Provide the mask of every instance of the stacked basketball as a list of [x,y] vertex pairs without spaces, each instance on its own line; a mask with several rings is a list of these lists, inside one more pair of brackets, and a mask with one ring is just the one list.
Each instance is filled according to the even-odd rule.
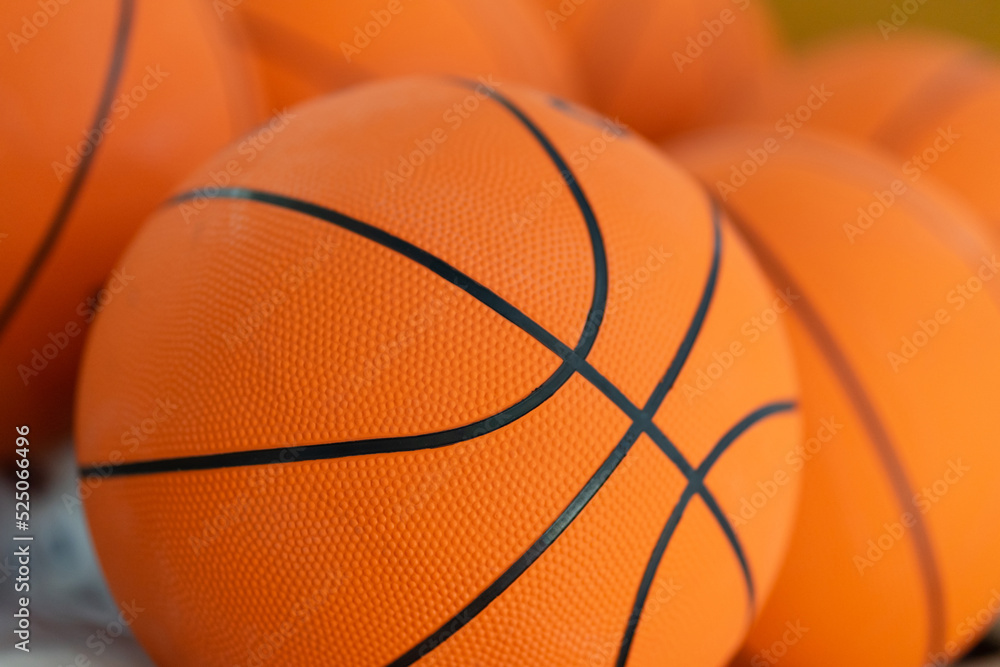
[[4,197],[18,222],[1,241],[3,429],[28,424],[36,453],[62,434],[75,401],[75,442],[89,526],[113,596],[143,608],[131,628],[156,664],[168,665],[735,665],[947,664],[971,648],[1000,609],[1000,535],[991,526],[1000,508],[1000,451],[992,445],[1000,372],[1000,264],[995,256],[1000,200],[991,177],[1000,68],[990,54],[938,37],[846,42],[796,61],[779,49],[769,13],[755,0],[292,0],[18,2],[1,11],[17,29],[2,60]]

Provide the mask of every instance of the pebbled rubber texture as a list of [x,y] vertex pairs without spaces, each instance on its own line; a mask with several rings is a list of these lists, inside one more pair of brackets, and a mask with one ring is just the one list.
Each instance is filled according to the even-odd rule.
[[[238,155],[224,153],[146,224],[127,257],[138,268],[136,297],[104,312],[96,325],[80,391],[78,440],[88,515],[112,590],[149,606],[134,630],[156,661],[166,664],[244,664],[255,657],[278,664],[615,664],[654,547],[684,489],[694,495],[653,581],[650,611],[637,624],[628,665],[656,664],[667,654],[689,664],[725,664],[748,628],[748,585],[764,597],[776,575],[799,493],[792,484],[754,521],[735,531],[728,519],[761,470],[775,466],[798,439],[797,390],[784,331],[776,326],[699,398],[688,391],[701,367],[739,338],[742,324],[770,303],[765,281],[740,240],[693,181],[642,141],[544,95],[515,89],[491,92],[451,80],[413,79],[366,87],[296,108],[294,122],[225,188],[208,188],[208,177]],[[389,178],[442,123],[443,112],[472,95],[481,106],[405,176]],[[720,458],[740,465],[690,482],[694,469],[735,424],[768,403],[781,407],[753,424]],[[198,469],[191,462],[227,456],[249,457],[244,465]],[[443,444],[426,436],[482,423],[464,440]],[[121,434],[151,418],[156,426],[126,447]],[[527,401],[533,408],[508,423],[498,416]],[[379,452],[338,455],[375,442]],[[174,407],[156,421],[157,401]],[[254,460],[264,449],[284,459]]]

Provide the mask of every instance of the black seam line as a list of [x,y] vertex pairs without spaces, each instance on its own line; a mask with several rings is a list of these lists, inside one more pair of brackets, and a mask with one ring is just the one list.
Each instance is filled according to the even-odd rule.
[[411,451],[448,445],[483,435],[503,427],[528,413],[553,395],[573,374],[569,360],[574,357],[585,358],[592,348],[603,320],[608,291],[608,274],[606,254],[600,229],[591,205],[565,161],[545,135],[520,110],[493,90],[466,80],[452,81],[463,87],[482,88],[516,117],[540,144],[570,189],[587,227],[592,247],[595,283],[591,304],[577,347],[573,351],[537,323],[490,290],[433,255],[385,231],[321,206],[279,195],[239,188],[207,189],[182,194],[169,201],[169,206],[195,198],[234,198],[261,202],[299,212],[334,224],[406,256],[465,291],[526,332],[563,359],[563,363],[553,375],[522,400],[498,414],[465,426],[427,435],[281,448],[118,464],[99,464],[80,469],[81,476],[102,476],[200,470],[256,464],[286,462],[291,451],[298,455],[291,460],[316,460],[397,451]]
[[[84,476],[102,476],[167,472],[338,458],[382,452],[410,451],[448,445],[496,430],[528,413],[554,393],[574,372],[578,372],[622,410],[688,478],[695,470],[652,419],[676,379],[698,336],[716,288],[721,260],[721,212],[713,205],[713,258],[706,285],[691,323],[667,372],[657,385],[645,407],[641,409],[633,403],[607,378],[542,327],[499,296],[434,256],[384,231],[325,208],[276,195],[254,191],[221,189],[210,192],[191,192],[174,199],[184,201],[198,197],[215,198],[235,197],[281,207],[326,220],[403,254],[469,293],[527,332],[564,359],[564,363],[553,377],[525,399],[506,411],[476,424],[427,435],[280,448],[91,467],[80,472]],[[751,597],[754,586],[744,552],[732,527],[716,501],[706,489],[700,487],[699,492],[726,535],[743,570]]]
[[718,523],[735,554],[743,576],[748,595],[748,613],[751,620],[756,616],[756,600],[755,585],[747,556],[735,531],[721,507],[705,485],[701,484],[697,489],[698,494]]
[[[275,194],[239,188],[221,188],[183,193],[170,201],[175,204],[200,198],[253,201],[300,213],[338,226],[409,258],[475,298],[535,339],[563,360],[559,368],[538,387],[521,400],[499,413],[467,425],[429,434],[299,446],[293,446],[116,464],[99,464],[80,469],[81,476],[101,476],[145,474],[209,469],[286,462],[341,458],[371,454],[421,450],[445,446],[490,433],[519,419],[540,405],[569,380],[578,366],[586,364],[583,355],[591,349],[599,327],[585,327],[576,349],[572,349],[524,313],[491,290],[442,260],[414,245],[385,231],[321,206]],[[297,454],[289,460],[288,450],[294,450]]]
[[[699,494],[705,489],[705,479],[722,454],[741,436],[754,425],[773,415],[794,411],[797,405],[791,401],[771,403],[755,410],[738,422],[719,440],[688,482],[664,527],[649,559],[637,592],[636,598],[624,632],[616,662],[617,667],[625,667],[644,608],[658,568],[688,504],[694,495]],[[751,586],[748,590],[748,597],[752,608],[754,601],[754,590]],[[745,559],[741,559],[741,565],[744,569],[744,577],[749,578]]]
[[[716,287],[721,259],[721,231],[719,210],[713,207],[713,258],[706,285],[691,323],[667,372],[655,388],[645,408],[641,410],[604,376],[542,327],[491,291],[432,255],[384,231],[322,207],[277,195],[240,189],[218,189],[210,192],[196,191],[175,198],[175,204],[200,197],[245,199],[285,208],[331,222],[401,253],[476,297],[537,339],[558,355],[565,357],[564,366],[549,380],[546,390],[537,390],[511,410],[492,417],[488,426],[482,423],[474,425],[483,434],[507,424],[540,404],[577,370],[631,418],[638,430],[632,440],[644,431],[687,478],[694,470],[676,447],[652,421],[651,414],[656,412],[673,384],[699,333]],[[225,467],[336,458],[373,453],[391,447],[393,451],[409,451],[448,444],[470,438],[467,427],[423,436],[279,448],[113,465],[99,465],[81,470],[81,476],[99,476],[210,469]],[[745,563],[741,548],[721,509],[713,512],[731,542],[738,559]],[[569,508],[570,522],[592,495]],[[703,489],[707,506],[718,509],[717,502]],[[752,580],[747,579],[748,587],[752,590]]]
[[703,294],[694,320],[698,327],[690,327],[681,346],[681,352],[675,358],[666,376],[649,400],[659,405],[673,386],[682,369],[685,362],[697,339],[714,295],[717,283],[721,259],[722,244],[721,233],[721,208],[714,198],[709,198],[711,209],[713,232],[713,251],[712,264],[708,282]]
[[331,223],[403,255],[468,293],[540,342],[564,361],[556,372],[525,398],[500,413],[468,425],[430,434],[284,447],[113,464],[97,464],[80,469],[82,477],[147,474],[257,465],[283,462],[320,460],[380,453],[411,451],[445,446],[489,433],[515,421],[543,403],[577,371],[625,412],[634,421],[638,420],[657,446],[687,475],[694,469],[676,447],[653,422],[651,415],[659,408],[688,356],[699,333],[716,287],[721,258],[721,236],[720,213],[713,201],[713,259],[707,282],[694,317],[666,374],[656,387],[644,409],[640,410],[612,383],[582,357],[591,347],[598,328],[586,326],[576,350],[572,350],[542,326],[491,290],[432,254],[386,231],[327,208],[281,195],[242,188],[214,188],[183,193],[170,201],[175,204],[200,198],[254,201],[296,212]]
[[649,414],[626,397],[624,393],[591,365],[585,362],[583,363],[574,363],[574,369],[620,409],[648,435],[662,452],[668,457],[686,477],[694,472],[694,468],[679,449],[655,423]]
[[572,377],[574,372],[570,364],[564,362],[548,379],[524,398],[500,413],[467,425],[428,434],[306,445],[290,445],[273,448],[122,463],[100,463],[81,468],[78,473],[82,478],[96,477],[100,478],[210,470],[238,467],[337,459],[376,454],[399,453],[438,448],[474,439],[500,429],[519,419],[541,405]]
[[[431,434],[278,448],[116,464],[97,464],[80,469],[81,477],[172,472],[275,463],[288,460],[288,451],[295,450],[297,461],[339,458],[394,451],[411,451],[444,446],[494,431],[525,415],[555,393],[572,375],[571,369],[587,368],[587,377],[606,390],[614,389],[617,395],[613,400],[635,419],[633,411],[624,407],[626,398],[583,359],[592,347],[603,317],[607,294],[607,273],[606,254],[593,210],[567,164],[548,140],[520,110],[490,87],[459,79],[459,85],[484,90],[525,124],[544,148],[571,190],[588,227],[593,246],[596,278],[592,304],[579,343],[574,351],[537,323],[494,292],[430,253],[383,230],[322,206],[281,195],[243,188],[214,188],[192,191],[173,198],[169,203],[176,204],[200,198],[249,200],[280,207],[332,223],[399,253],[420,264],[477,299],[540,342],[565,361],[556,373],[521,401],[500,413],[472,424]],[[694,322],[698,325],[689,329],[667,375],[656,388],[649,404],[659,405],[671,387],[698,334],[716,285],[721,253],[720,211],[715,201],[711,200],[714,242],[712,266],[707,287],[702,296]],[[692,468],[676,448],[652,423],[651,418],[644,418],[644,424],[659,448],[687,474]]]
[[405,653],[391,662],[387,667],[405,667],[412,664],[432,651],[470,622],[519,578],[557,539],[579,515],[601,488],[638,440],[642,430],[634,423],[595,473],[559,516],[521,556],[464,608],[440,627]]
[[[584,359],[578,350],[590,348],[589,338],[596,335],[596,328],[589,328],[574,351],[538,323],[494,292],[445,262],[420,248],[381,229],[318,205],[275,194],[240,188],[220,188],[188,192],[175,197],[172,202],[176,204],[200,198],[254,201],[296,212],[331,223],[401,254],[469,294],[538,341],[564,361],[556,372],[525,398],[500,413],[468,425],[429,434],[310,445],[292,445],[265,449],[113,464],[98,464],[81,469],[81,476],[110,476],[161,473],[267,464],[292,461],[308,461],[427,449],[445,446],[483,435],[510,424],[540,405],[577,371],[647,432],[661,450],[686,474],[690,474],[694,468],[653,422],[649,414],[651,405],[657,407],[665,394],[662,389],[678,364],[674,361],[668,374],[657,386],[652,399],[643,410],[629,400],[614,384]],[[697,335],[706,312],[703,306],[714,291],[718,269],[718,252],[695,317],[677,353],[685,359],[692,348],[686,342]],[[720,243],[720,236],[716,234],[716,244]]]
[[[0,338],[5,333],[15,314],[30,290],[38,273],[50,255],[61,232],[67,222],[81,190],[99,145],[94,145],[89,153],[82,158],[49,225],[48,230],[0,312]],[[127,46],[131,31],[134,4],[134,0],[122,0],[111,61],[91,128],[95,131],[107,117],[122,74]]]
[[[592,238],[600,238],[600,231],[594,211],[581,187],[577,178],[558,150],[536,124],[525,115],[523,111],[492,87],[466,79],[459,79],[458,83],[464,87],[483,91],[517,118],[534,137],[556,167],[571,193],[584,218],[588,231]],[[585,325],[596,331],[603,321],[607,296],[607,260],[604,244],[593,244],[595,268],[606,277],[596,285],[589,317]],[[592,338],[588,347],[577,352],[585,356],[594,342]]]
[[[535,543],[492,583],[457,614],[401,656],[390,663],[387,667],[407,667],[420,659],[460,630],[506,590],[547,550],[589,503],[628,453],[648,424],[649,434],[656,432],[666,441],[666,436],[652,423],[652,417],[659,409],[680,369],[684,365],[693,347],[687,341],[698,336],[716,288],[721,259],[721,212],[712,199],[713,247],[713,259],[699,305],[689,325],[687,332],[663,377],[654,389],[639,415],[644,421],[635,419],[622,439],[584,487]],[[679,451],[670,446],[685,466],[680,470],[690,483],[690,465]],[[720,513],[718,517],[722,523],[728,524],[728,519]],[[734,547],[739,555],[743,552],[737,541]]]
[[[608,390],[611,400],[636,419],[619,445],[571,503],[527,553],[457,616],[406,655],[416,657],[438,645],[463,626],[520,576],[570,524],[594,495],[645,429],[657,444],[681,469],[686,476],[691,473],[691,466],[652,421],[650,415],[659,408],[679,368],[690,354],[692,347],[689,341],[697,337],[708,311],[707,305],[715,292],[721,260],[721,234],[718,212],[713,217],[713,260],[699,304],[686,333],[666,373],[654,390],[644,410],[640,410],[595,369],[551,336],[540,338],[540,342],[550,341],[550,349],[568,355],[566,365],[583,369],[587,377],[596,380],[595,385],[599,390]],[[151,464],[160,470],[220,467],[221,463],[244,465],[254,462],[265,463],[316,458],[317,454],[344,456],[372,446],[372,441],[357,443],[346,443],[252,452],[241,452],[156,462],[144,462],[84,470],[81,474],[120,474],[123,468],[133,473],[148,472]],[[367,232],[377,232],[377,238],[370,237],[420,262],[432,262],[438,275],[468,291],[475,282],[440,260],[410,245],[383,231],[321,207],[274,195],[234,189],[229,191],[219,189],[210,193],[194,192],[176,198],[181,201],[201,196],[212,198],[236,196],[274,205],[296,204],[292,209],[338,223],[349,223],[351,231],[367,236]],[[516,310],[499,296],[481,287],[495,298],[489,300],[495,307]],[[407,438],[407,443],[420,447],[419,437]],[[517,325],[521,318],[532,321],[525,315],[507,318]],[[541,325],[523,327],[529,331],[544,331]],[[396,665],[408,664],[397,660]]]
[[[704,292],[693,322],[664,380],[654,393],[659,405],[675,383],[698,337],[702,325],[707,316],[717,284],[721,262],[722,244],[722,208],[715,198],[709,196],[712,215],[714,245],[712,266]],[[703,485],[699,485],[698,492],[728,540],[743,572],[751,613],[755,604],[755,585],[745,552],[731,523],[710,491]],[[658,429],[646,431],[656,444],[670,457],[670,451],[663,446],[668,443],[673,450],[680,452],[671,442],[663,443],[657,438],[664,435]],[[687,478],[691,479],[688,470],[681,468]],[[657,411],[652,409],[651,414]]]
[[[866,431],[899,505],[904,510],[912,506],[914,494],[906,472],[897,454],[892,439],[880,418],[872,400],[849,360],[807,295],[768,246],[743,219],[733,207],[728,207],[730,217],[741,230],[748,243],[755,251],[765,271],[775,283],[786,285],[803,297],[795,309],[795,315],[806,327],[828,365],[843,386]],[[926,600],[928,617],[928,642],[927,653],[932,653],[944,645],[945,638],[944,599],[942,578],[937,563],[928,529],[919,512],[914,512],[916,522],[911,530],[912,542],[917,559]]]
[[[621,409],[687,477],[693,473],[693,467],[652,419],[673,384],[699,333],[716,287],[721,258],[721,226],[719,209],[713,208],[713,258],[706,285],[691,323],[667,372],[655,388],[645,407],[641,409],[633,403],[611,382],[584,359],[536,322],[490,290],[431,254],[385,231],[320,206],[274,194],[234,188],[185,193],[174,199],[176,203],[198,198],[250,200],[287,209],[327,221],[404,255],[470,294],[526,332],[564,360],[557,372],[526,398],[497,415],[466,426],[424,435],[286,447],[116,464],[99,464],[80,470],[81,476],[114,476],[202,470],[297,461],[325,460],[379,453],[411,451],[445,446],[480,436],[506,426],[540,405],[577,372]],[[743,562],[742,550],[728,521],[711,495],[704,491],[706,502],[731,541],[736,557]],[[753,584],[749,578],[746,583],[752,590]]]
[[[566,380],[576,369],[635,420],[625,437],[571,503],[530,549],[466,608],[429,638],[396,661],[394,665],[408,664],[403,658],[416,659],[441,643],[462,627],[516,580],[566,529],[601,487],[644,430],[687,477],[692,471],[690,464],[652,421],[650,414],[659,408],[693,346],[690,342],[697,338],[716,287],[721,255],[721,236],[718,210],[713,217],[713,261],[698,308],[673,360],[642,411],[632,403],[607,378],[539,325],[494,293],[436,257],[384,231],[316,205],[276,195],[241,189],[218,189],[210,192],[196,191],[175,198],[175,204],[200,197],[245,199],[282,207],[331,222],[409,257],[453,284],[472,294],[544,344],[552,351],[566,357],[562,371]],[[428,436],[414,436],[407,438],[283,448],[96,467],[81,470],[82,476],[216,468],[228,465],[245,465],[339,457],[369,453],[373,447],[391,443],[395,450],[426,448]],[[429,436],[442,443],[457,436],[457,429]],[[497,415],[492,426],[511,421]]]
[[[717,284],[721,262],[722,244],[722,208],[715,198],[709,196],[712,215],[714,246],[712,266],[706,286],[694,320],[666,377],[657,391],[660,403],[673,386],[683,367],[684,361],[678,361],[681,357],[685,360],[690,353],[698,337],[702,325],[707,315]],[[751,613],[755,604],[755,585],[745,552],[729,520],[712,494],[704,485],[700,485],[698,491],[710,512],[723,531],[738,561],[744,576]],[[669,457],[669,452],[661,445],[653,431],[646,431]],[[685,476],[691,477],[685,469]]]
[[[350,223],[349,229],[364,236],[363,232],[370,233],[369,239],[387,246],[386,241],[390,241],[389,247],[415,260],[429,263],[428,268],[467,292],[474,285],[490,298],[489,304],[479,296],[476,297],[496,310],[496,305],[518,312],[514,307],[484,287],[432,255],[379,229],[316,205],[268,193],[260,193],[239,188],[228,189],[215,189],[186,193],[171,201],[175,203],[199,197],[216,198],[227,195],[278,205],[285,201],[302,207],[300,212],[318,217],[334,223]],[[635,435],[626,434],[623,443],[630,440],[633,444],[648,422],[648,431],[656,443],[674,461],[683,461],[682,471],[686,478],[690,471],[690,465],[653,423],[649,413],[655,413],[668,393],[688,356],[701,328],[715,290],[720,263],[721,246],[720,210],[714,200],[710,200],[712,207],[713,238],[714,242],[712,265],[701,300],[683,341],[673,359],[667,373],[655,389],[646,406],[647,416],[640,425],[633,422],[630,432],[635,431]],[[386,443],[391,441],[383,439],[376,441],[363,441],[355,443],[334,443],[301,447],[288,447],[252,452],[244,452],[127,464],[98,466],[81,469],[81,476],[107,476],[128,471],[135,475],[144,472],[166,472],[181,469],[200,469],[220,467],[220,463],[231,465],[246,465],[252,460],[261,463],[286,462],[289,454],[293,455],[291,460],[310,460],[323,449],[325,453],[337,455],[332,450],[339,452],[353,446],[364,448],[376,443]],[[595,339],[603,314],[603,306],[606,299],[606,264],[599,229],[584,195],[575,183],[575,177],[555,150],[534,126],[507,101],[496,96],[494,91],[493,96],[519,117],[533,132],[560,167],[560,172],[577,197],[585,218],[593,221],[592,238],[594,244],[596,274],[594,303],[578,348],[588,352],[593,343],[585,340],[589,329]],[[563,531],[600,487],[601,482],[595,487],[590,483],[581,491],[581,495],[593,486],[589,496],[572,514],[559,517],[552,526],[562,525],[555,537]],[[563,372],[567,381],[573,372],[569,367],[584,362],[577,354],[569,353],[563,365],[554,377]],[[500,415],[480,422],[473,437],[499,428]],[[425,448],[418,444],[421,436],[402,439],[394,439],[397,445],[403,439],[411,449]],[[568,348],[549,333],[550,348],[565,353]],[[540,392],[536,391],[521,403],[522,405],[534,395],[538,405],[548,397],[538,398]],[[724,524],[729,522],[720,511],[717,518]],[[737,541],[733,543],[738,557],[742,553]],[[509,321],[530,333],[525,327],[508,317]],[[244,463],[233,463],[233,456],[239,456]],[[608,476],[618,466],[616,462],[607,472]],[[541,326],[537,325],[537,332],[548,333]],[[534,322],[521,312],[525,322]],[[205,459],[212,459],[214,464],[206,465]],[[727,535],[734,535],[730,526]],[[179,468],[180,463],[191,467]],[[432,437],[445,435],[431,433]],[[632,445],[628,444],[623,456]],[[614,459],[613,455],[605,463]],[[467,622],[456,627],[455,631]],[[592,367],[590,372],[597,373]],[[278,460],[272,459],[275,454]],[[544,345],[545,339],[540,339]],[[262,455],[265,460],[259,460]]]
[[222,188],[213,190],[199,190],[181,194],[170,201],[177,203],[199,198],[214,199],[229,199],[253,201],[296,212],[330,223],[396,252],[420,265],[464,291],[510,322],[530,335],[559,357],[565,358],[574,353],[585,357],[595,341],[598,328],[585,326],[578,345],[573,350],[538,323],[490,289],[429,252],[403,239],[377,227],[319,205],[273,193],[241,188]]

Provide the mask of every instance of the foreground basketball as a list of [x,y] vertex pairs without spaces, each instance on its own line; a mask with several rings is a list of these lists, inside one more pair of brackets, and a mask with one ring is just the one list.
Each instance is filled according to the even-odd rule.
[[784,141],[768,130],[721,130],[667,148],[721,196],[777,288],[796,295],[787,317],[803,384],[803,408],[808,440],[780,465],[803,482],[803,500],[786,565],[737,665],[783,664],[792,667],[854,664],[907,667],[945,664],[967,650],[988,628],[1000,604],[1000,533],[990,527],[1000,510],[1000,451],[997,447],[1000,357],[999,261],[978,218],[925,181],[913,182],[892,161],[837,142],[801,133]]
[[336,0],[247,0],[218,7],[221,19],[238,21],[245,25],[274,105],[284,106],[373,79],[416,74],[440,74],[491,79],[497,85],[519,82],[573,98],[581,96],[580,80],[569,49],[551,35],[538,12],[524,0],[419,0]]
[[[235,157],[227,150],[194,176],[180,196],[150,219],[123,259],[136,270],[134,298],[109,304],[90,337],[77,410],[81,488],[96,546],[115,597],[144,607],[133,628],[156,662],[167,665],[322,664],[351,665],[468,664],[654,665],[670,654],[684,665],[723,665],[739,646],[756,599],[766,597],[782,558],[799,491],[788,479],[757,485],[799,441],[794,375],[783,330],[745,332],[748,323],[781,302],[703,191],[652,147],[588,112],[516,87],[501,91],[453,80],[419,78],[362,87],[294,109],[297,119],[256,162],[220,190],[208,178]],[[441,110],[460,105],[477,109],[461,127],[442,126]],[[150,424],[128,439],[130,424]]]
[[768,68],[774,64],[778,51],[771,17],[760,0],[548,0],[534,0],[541,7],[552,30],[568,37],[582,67],[590,98],[599,110],[655,140],[683,130],[704,125],[725,114],[756,90]]
[[[962,195],[1000,232],[1000,189],[996,185],[996,157],[1000,151],[1000,62],[996,55],[975,44],[943,36],[917,33],[894,35],[889,42],[876,37],[847,39],[822,48],[771,81],[750,113],[767,122],[779,122],[791,112],[789,127],[805,126],[839,132],[875,145],[894,154],[909,178],[918,179],[926,175],[941,181]],[[829,93],[819,104],[811,91],[820,83]],[[745,116],[748,109],[733,109]]]
[[[188,171],[261,118],[261,104],[242,56],[204,1],[105,0],[77,3],[14,0],[2,3],[0,22],[11,28],[0,58],[0,194],[7,212],[0,245],[0,432],[12,434],[16,426],[29,425],[33,446],[60,434],[68,434],[74,382],[84,334],[93,318],[109,303],[131,292],[134,266],[113,264],[140,223]],[[12,447],[0,452],[0,462],[11,459]]]

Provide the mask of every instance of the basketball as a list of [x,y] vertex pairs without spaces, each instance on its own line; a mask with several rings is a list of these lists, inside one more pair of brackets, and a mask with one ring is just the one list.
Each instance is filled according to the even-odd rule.
[[489,0],[340,0],[332,3],[320,0],[246,0],[218,4],[221,19],[244,24],[251,39],[252,53],[258,63],[274,105],[282,107],[322,94],[373,79],[419,74],[438,74],[487,79],[493,87],[511,83],[524,83],[572,98],[580,98],[580,78],[568,48],[548,32],[540,13],[529,6],[527,0],[509,0],[499,3]]
[[[1000,510],[1000,488],[995,484],[1000,455],[995,443],[1000,357],[995,350],[1000,321],[1000,267],[984,223],[964,204],[926,179],[912,181],[896,160],[838,140],[800,132],[788,140],[768,128],[718,130],[667,145],[667,152],[694,171],[722,200],[775,286],[800,297],[786,318],[802,383],[805,442],[783,464],[802,477],[802,499],[787,561],[737,664],[763,665],[777,657],[788,667],[823,664],[942,665],[957,659],[987,631],[998,606],[1000,535],[990,526]],[[787,635],[792,626],[806,629],[804,635]]]
[[753,114],[757,119],[774,122],[805,101],[813,85],[822,82],[833,95],[806,122],[809,127],[847,135],[891,152],[912,178],[929,177],[947,184],[966,199],[1000,233],[1000,191],[996,186],[994,160],[1000,149],[1000,131],[996,126],[1000,113],[1000,62],[995,54],[976,44],[951,37],[919,33],[895,36],[889,43],[874,37],[854,37],[816,50],[801,62],[774,77],[760,97]]
[[534,0],[544,8],[546,20],[554,32],[567,35],[584,73],[590,99],[597,109],[654,140],[709,123],[727,114],[731,107],[754,93],[767,71],[778,60],[780,48],[767,6],[754,0],[590,0],[575,2],[559,0]]
[[[736,653],[755,611],[777,578],[799,497],[798,481],[771,476],[800,440],[795,373],[783,324],[748,334],[750,324],[782,302],[715,204],[695,182],[645,141],[579,106],[513,85],[498,90],[474,81],[423,77],[368,84],[293,108],[296,119],[250,167],[221,189],[205,177],[235,158],[231,147],[197,170],[170,202],[148,219],[121,261],[135,270],[134,298],[111,302],[95,324],[84,360],[76,414],[81,496],[112,595],[144,608],[131,628],[158,665],[334,664],[338,665],[485,664],[631,665],[724,663]],[[442,112],[458,105],[476,109],[462,123],[443,123]]]
[[[47,11],[31,0],[13,0],[2,5],[3,24],[18,28],[6,35],[11,47],[0,54],[0,174],[0,195],[11,221],[0,238],[0,359],[2,363],[0,422],[5,433],[13,433],[15,425],[30,423],[37,446],[70,432],[72,394],[85,331],[101,309],[130,286],[132,267],[114,263],[140,223],[190,169],[262,119],[261,99],[242,51],[201,0],[164,3],[128,0],[79,3],[46,3]],[[4,448],[0,460],[9,462],[12,448]]]
[[36,667],[1000,667],[1000,278],[1000,55],[1000,1],[883,0],[7,0],[0,12],[0,342],[0,600],[6,635],[0,666]]

